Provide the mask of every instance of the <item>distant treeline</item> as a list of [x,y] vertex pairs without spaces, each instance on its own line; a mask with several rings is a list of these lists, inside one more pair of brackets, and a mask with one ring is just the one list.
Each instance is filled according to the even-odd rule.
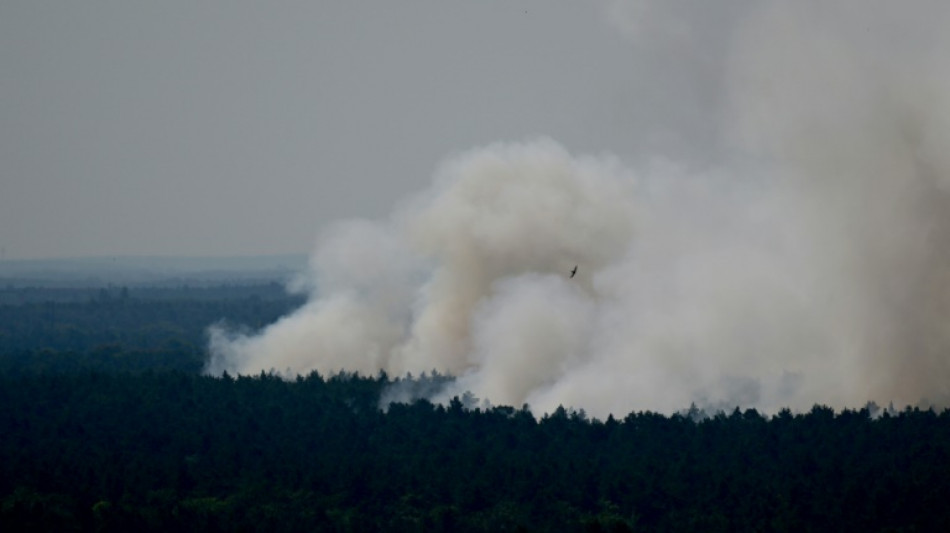
[[188,372],[199,370],[205,358],[207,326],[224,321],[235,327],[257,329],[273,322],[304,302],[303,296],[288,295],[279,284],[193,288],[145,288],[109,287],[94,289],[65,289],[19,288],[0,290],[0,369],[30,372],[60,369],[109,371],[114,370],[176,369]]
[[67,302],[77,302],[81,303],[131,298],[139,300],[182,301],[235,300],[254,297],[266,300],[286,300],[302,301],[302,297],[287,294],[286,288],[276,281],[256,284],[242,283],[208,285],[204,284],[192,284],[187,280],[174,285],[129,286],[112,284],[96,287],[71,287],[11,286],[4,287],[0,282],[0,305],[16,305],[32,303]]
[[751,410],[722,413],[697,422],[689,416],[634,413],[619,419],[596,420],[563,408],[538,420],[528,410],[503,407],[466,409],[458,398],[445,407],[424,401],[379,410],[378,400],[392,380],[342,375],[327,379],[315,374],[289,382],[272,376],[215,378],[173,373],[0,376],[0,530],[17,531],[715,531],[946,531],[950,514],[950,413],[913,409],[873,419],[866,410],[839,412],[820,406],[800,416],[784,411],[770,418]]

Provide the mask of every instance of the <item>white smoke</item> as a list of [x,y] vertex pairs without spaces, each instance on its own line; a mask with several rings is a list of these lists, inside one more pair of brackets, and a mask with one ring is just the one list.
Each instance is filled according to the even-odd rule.
[[[815,403],[856,407],[870,400],[886,403],[945,402],[950,395],[950,147],[950,71],[940,52],[947,49],[947,9],[938,3],[909,10],[897,4],[861,3],[859,9],[799,2],[744,8],[728,31],[719,83],[722,141],[730,163],[702,173],[659,161],[632,169],[610,156],[577,157],[552,140],[493,145],[453,158],[441,168],[431,189],[411,199],[384,222],[346,222],[325,231],[313,260],[314,292],[310,304],[253,336],[213,331],[209,372],[309,371],[405,374],[435,370],[458,378],[434,397],[442,400],[469,391],[496,404],[529,405],[542,412],[562,405],[580,407],[597,416],[646,409],[670,412],[691,404],[806,408]],[[649,28],[649,21],[623,21],[625,28]],[[702,20],[687,20],[673,28],[692,28]],[[640,16],[650,10],[624,10]]]
[[631,181],[615,160],[573,158],[553,141],[543,140],[521,145],[496,145],[464,155],[446,164],[432,190],[416,198],[384,224],[359,221],[341,224],[326,231],[314,256],[313,268],[319,294],[304,308],[274,324],[259,336],[232,336],[221,330],[213,331],[211,371],[251,372],[263,369],[290,370],[294,372],[351,370],[371,374],[381,369],[395,375],[432,369],[457,375],[480,366],[485,356],[474,352],[473,319],[489,296],[520,292],[519,286],[504,282],[526,274],[552,274],[562,278],[576,265],[584,264],[577,277],[553,288],[561,292],[582,285],[590,293],[593,273],[621,258],[632,236],[633,213]]

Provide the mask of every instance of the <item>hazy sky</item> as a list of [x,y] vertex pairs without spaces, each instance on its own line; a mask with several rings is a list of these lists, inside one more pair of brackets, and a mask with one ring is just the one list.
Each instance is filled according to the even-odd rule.
[[404,195],[426,187],[439,163],[457,152],[501,140],[514,142],[547,135],[577,153],[611,152],[626,158],[687,151],[700,160],[714,135],[715,72],[738,2],[690,9],[686,17],[669,8],[657,16],[638,2],[557,0],[452,2],[441,1],[192,2],[41,2],[8,0],[0,4],[0,243],[7,259],[140,254],[229,255],[309,252],[319,229],[337,218],[384,216]]

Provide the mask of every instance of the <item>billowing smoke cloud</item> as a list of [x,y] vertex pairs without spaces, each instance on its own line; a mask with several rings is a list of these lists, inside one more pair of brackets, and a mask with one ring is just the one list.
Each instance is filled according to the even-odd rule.
[[[945,404],[950,396],[950,147],[950,70],[941,54],[949,45],[941,24],[950,18],[942,3],[907,10],[903,4],[861,2],[857,9],[796,1],[743,10],[715,39],[724,43],[717,92],[725,163],[705,172],[664,160],[630,168],[616,158],[574,156],[552,140],[490,145],[449,160],[438,172],[433,187],[403,204],[384,222],[345,222],[325,231],[313,259],[313,297],[305,307],[253,336],[213,330],[209,372],[389,372],[392,376],[434,370],[458,377],[433,397],[441,400],[468,391],[491,402],[549,410],[562,403],[600,415],[646,409],[670,412],[691,404],[806,408],[815,403],[857,407],[870,400],[903,404],[925,400]],[[649,22],[624,20],[623,28],[650,28]],[[703,23],[689,19],[677,28]]]
[[[578,316],[566,307],[593,294],[593,274],[620,260],[634,235],[632,181],[614,159],[574,158],[553,141],[543,140],[526,144],[496,145],[464,155],[444,165],[432,190],[413,199],[384,224],[359,221],[340,224],[325,233],[312,262],[318,295],[303,309],[271,326],[262,335],[249,337],[214,332],[212,371],[230,370],[244,372],[271,368],[298,372],[350,370],[373,374],[381,369],[393,374],[434,370],[459,375],[481,367],[497,348],[531,350],[530,339],[559,324],[538,316],[550,302],[535,299],[545,291],[525,289],[537,285],[547,289],[547,297],[565,305],[559,323],[565,325]],[[493,314],[512,315],[509,304],[527,315],[503,332],[510,338],[499,338],[486,345],[479,331],[500,328]],[[582,265],[575,279],[566,276],[575,265]],[[514,335],[524,335],[524,346],[517,346]]]

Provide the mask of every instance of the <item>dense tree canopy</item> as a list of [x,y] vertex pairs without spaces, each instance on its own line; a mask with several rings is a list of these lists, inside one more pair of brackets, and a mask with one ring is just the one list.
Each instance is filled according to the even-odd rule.
[[286,294],[277,284],[247,286],[152,288],[55,289],[41,288],[11,288],[0,290],[0,371],[25,373],[48,372],[72,372],[80,369],[106,371],[178,370],[193,373],[200,372],[206,358],[207,329],[211,324],[222,323],[253,330],[271,323],[303,302],[303,297]]
[[[0,353],[0,531],[236,531],[574,531],[945,531],[950,514],[950,413],[909,408],[901,411],[834,410],[818,405],[807,413],[764,416],[751,409],[705,415],[694,410],[671,416],[643,412],[600,421],[566,407],[537,419],[526,407],[480,407],[468,397],[439,406],[423,400],[380,408],[380,396],[398,380],[386,376],[312,375],[287,381],[271,375],[212,378],[198,373],[202,351],[199,346],[179,360],[174,345],[159,348],[120,342],[105,348],[28,346]],[[175,312],[150,299],[135,316],[156,317]],[[3,327],[26,320],[2,308]],[[194,301],[185,298],[179,312],[198,315]],[[225,309],[241,300],[217,303]],[[94,308],[100,301],[76,304]],[[91,318],[87,330],[99,331]]]

